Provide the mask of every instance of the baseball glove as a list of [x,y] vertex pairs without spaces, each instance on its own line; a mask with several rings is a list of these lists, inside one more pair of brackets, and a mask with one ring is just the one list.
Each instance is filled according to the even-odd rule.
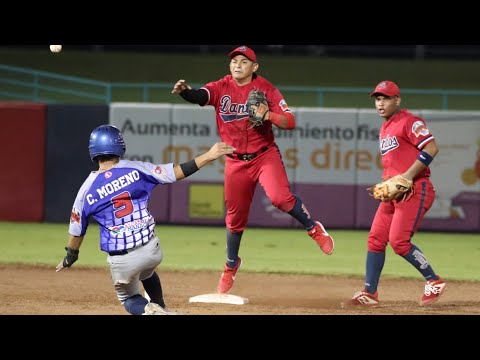
[[367,189],[374,198],[382,202],[389,202],[393,200],[403,201],[407,201],[414,193],[413,181],[406,178],[401,175],[396,175],[396,176],[381,182]]
[[269,106],[264,92],[254,89],[249,94],[247,101],[247,108],[249,116],[249,120],[252,127],[260,126],[263,125],[263,120],[264,122],[265,117],[269,110]]

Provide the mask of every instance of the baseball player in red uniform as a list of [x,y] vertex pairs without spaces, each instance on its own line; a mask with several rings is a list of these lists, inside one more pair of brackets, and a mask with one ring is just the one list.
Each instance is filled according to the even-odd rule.
[[[295,118],[280,91],[264,78],[256,74],[259,66],[255,52],[250,47],[240,46],[229,53],[231,74],[217,81],[211,82],[198,89],[194,89],[181,79],[175,85],[171,93],[178,94],[186,101],[204,106],[209,105],[215,107],[217,127],[221,139],[236,148],[236,152],[226,158],[224,181],[224,189],[227,212],[226,217],[226,234],[227,260],[217,288],[218,293],[227,293],[232,288],[235,276],[242,262],[238,255],[242,236],[247,224],[251,204],[257,183],[260,183],[273,205],[280,210],[289,214],[301,223],[326,255],[331,255],[334,249],[334,241],[319,221],[314,221],[300,198],[291,193],[289,183],[280,152],[275,142],[272,126],[274,125],[282,129],[294,129],[296,125]],[[249,93],[254,89],[265,92],[269,105],[269,111],[262,126],[252,127],[249,123],[249,117],[246,103]]]
[[375,106],[380,116],[385,120],[380,129],[380,150],[382,157],[383,169],[383,180],[400,174],[406,178],[414,181],[413,195],[407,200],[394,200],[390,202],[381,202],[378,208],[372,224],[368,238],[368,250],[366,262],[366,268],[365,289],[354,294],[351,302],[355,305],[380,305],[377,289],[380,277],[385,261],[385,253],[386,247],[389,242],[396,254],[400,255],[418,270],[427,282],[420,302],[421,306],[434,304],[445,291],[447,284],[441,277],[436,274],[424,255],[418,247],[411,243],[411,239],[417,231],[425,214],[431,207],[435,197],[435,190],[430,180],[430,170],[429,165],[439,150],[435,140],[423,119],[415,116],[407,110],[400,108],[401,100],[399,87],[391,81],[381,81],[370,96],[375,98]]

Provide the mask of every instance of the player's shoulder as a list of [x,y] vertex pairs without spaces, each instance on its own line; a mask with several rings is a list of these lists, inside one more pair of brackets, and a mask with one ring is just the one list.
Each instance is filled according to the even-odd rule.
[[405,122],[412,122],[412,123],[420,121],[423,122],[425,122],[425,120],[420,116],[413,113],[407,109],[402,109],[400,113],[400,115],[401,119]]
[[263,87],[269,89],[274,89],[275,87],[270,81],[263,77],[257,74],[255,79],[254,81],[259,85],[256,87],[260,88]]
[[129,167],[135,166],[138,161],[131,160],[127,159],[121,159],[115,166],[116,168],[120,168]]
[[89,190],[90,189],[97,178],[99,174],[93,171],[91,172],[90,172],[88,176],[81,185],[77,193],[77,197],[83,197]]
[[208,83],[204,86],[201,88],[208,88],[212,86],[218,85],[223,86],[228,84],[233,81],[234,81],[232,76],[231,75],[227,75],[217,80],[212,81]]
[[138,160],[133,160],[123,159],[119,161],[119,162],[115,167],[115,168],[122,169],[133,169],[143,171],[148,168],[156,166],[152,163]]

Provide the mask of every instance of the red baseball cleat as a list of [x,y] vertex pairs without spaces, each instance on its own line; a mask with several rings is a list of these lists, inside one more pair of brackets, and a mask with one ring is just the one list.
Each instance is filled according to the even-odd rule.
[[446,291],[447,283],[443,281],[443,280],[440,276],[438,280],[429,280],[425,286],[424,293],[420,302],[420,305],[423,306],[430,305],[436,302],[442,294]]
[[308,235],[312,237],[326,255],[332,254],[334,250],[334,242],[333,238],[329,235],[323,226],[320,222],[316,221],[314,228],[309,231]]
[[365,290],[355,293],[351,301],[353,305],[373,306],[380,305],[380,301],[378,299],[378,291],[377,291],[373,294],[372,294],[368,292],[364,289]]
[[225,263],[224,267],[224,271],[221,276],[218,286],[217,291],[219,293],[228,293],[231,289],[233,287],[234,279],[235,281],[235,276],[242,263],[242,261],[240,257],[238,257],[238,261],[237,265],[233,268],[228,267]]

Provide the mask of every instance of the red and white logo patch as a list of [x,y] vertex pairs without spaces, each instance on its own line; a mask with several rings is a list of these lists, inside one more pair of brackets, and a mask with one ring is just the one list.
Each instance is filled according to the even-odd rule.
[[76,223],[76,224],[80,225],[80,219],[81,221],[80,213],[75,209],[77,208],[73,207],[71,212],[70,223],[72,224]]
[[112,172],[108,171],[104,174],[104,175],[106,179],[110,178],[112,176]]
[[160,166],[156,166],[154,170],[154,171],[156,174],[166,176],[166,171]]
[[288,105],[284,99],[282,99],[279,104],[281,108],[284,112],[288,110],[289,110],[289,109]]
[[428,129],[425,124],[421,121],[417,121],[413,124],[412,129],[412,133],[417,137],[422,136],[426,136],[430,134],[429,130]]
[[379,89],[385,89],[387,87],[387,83],[386,82],[382,82],[376,87]]

